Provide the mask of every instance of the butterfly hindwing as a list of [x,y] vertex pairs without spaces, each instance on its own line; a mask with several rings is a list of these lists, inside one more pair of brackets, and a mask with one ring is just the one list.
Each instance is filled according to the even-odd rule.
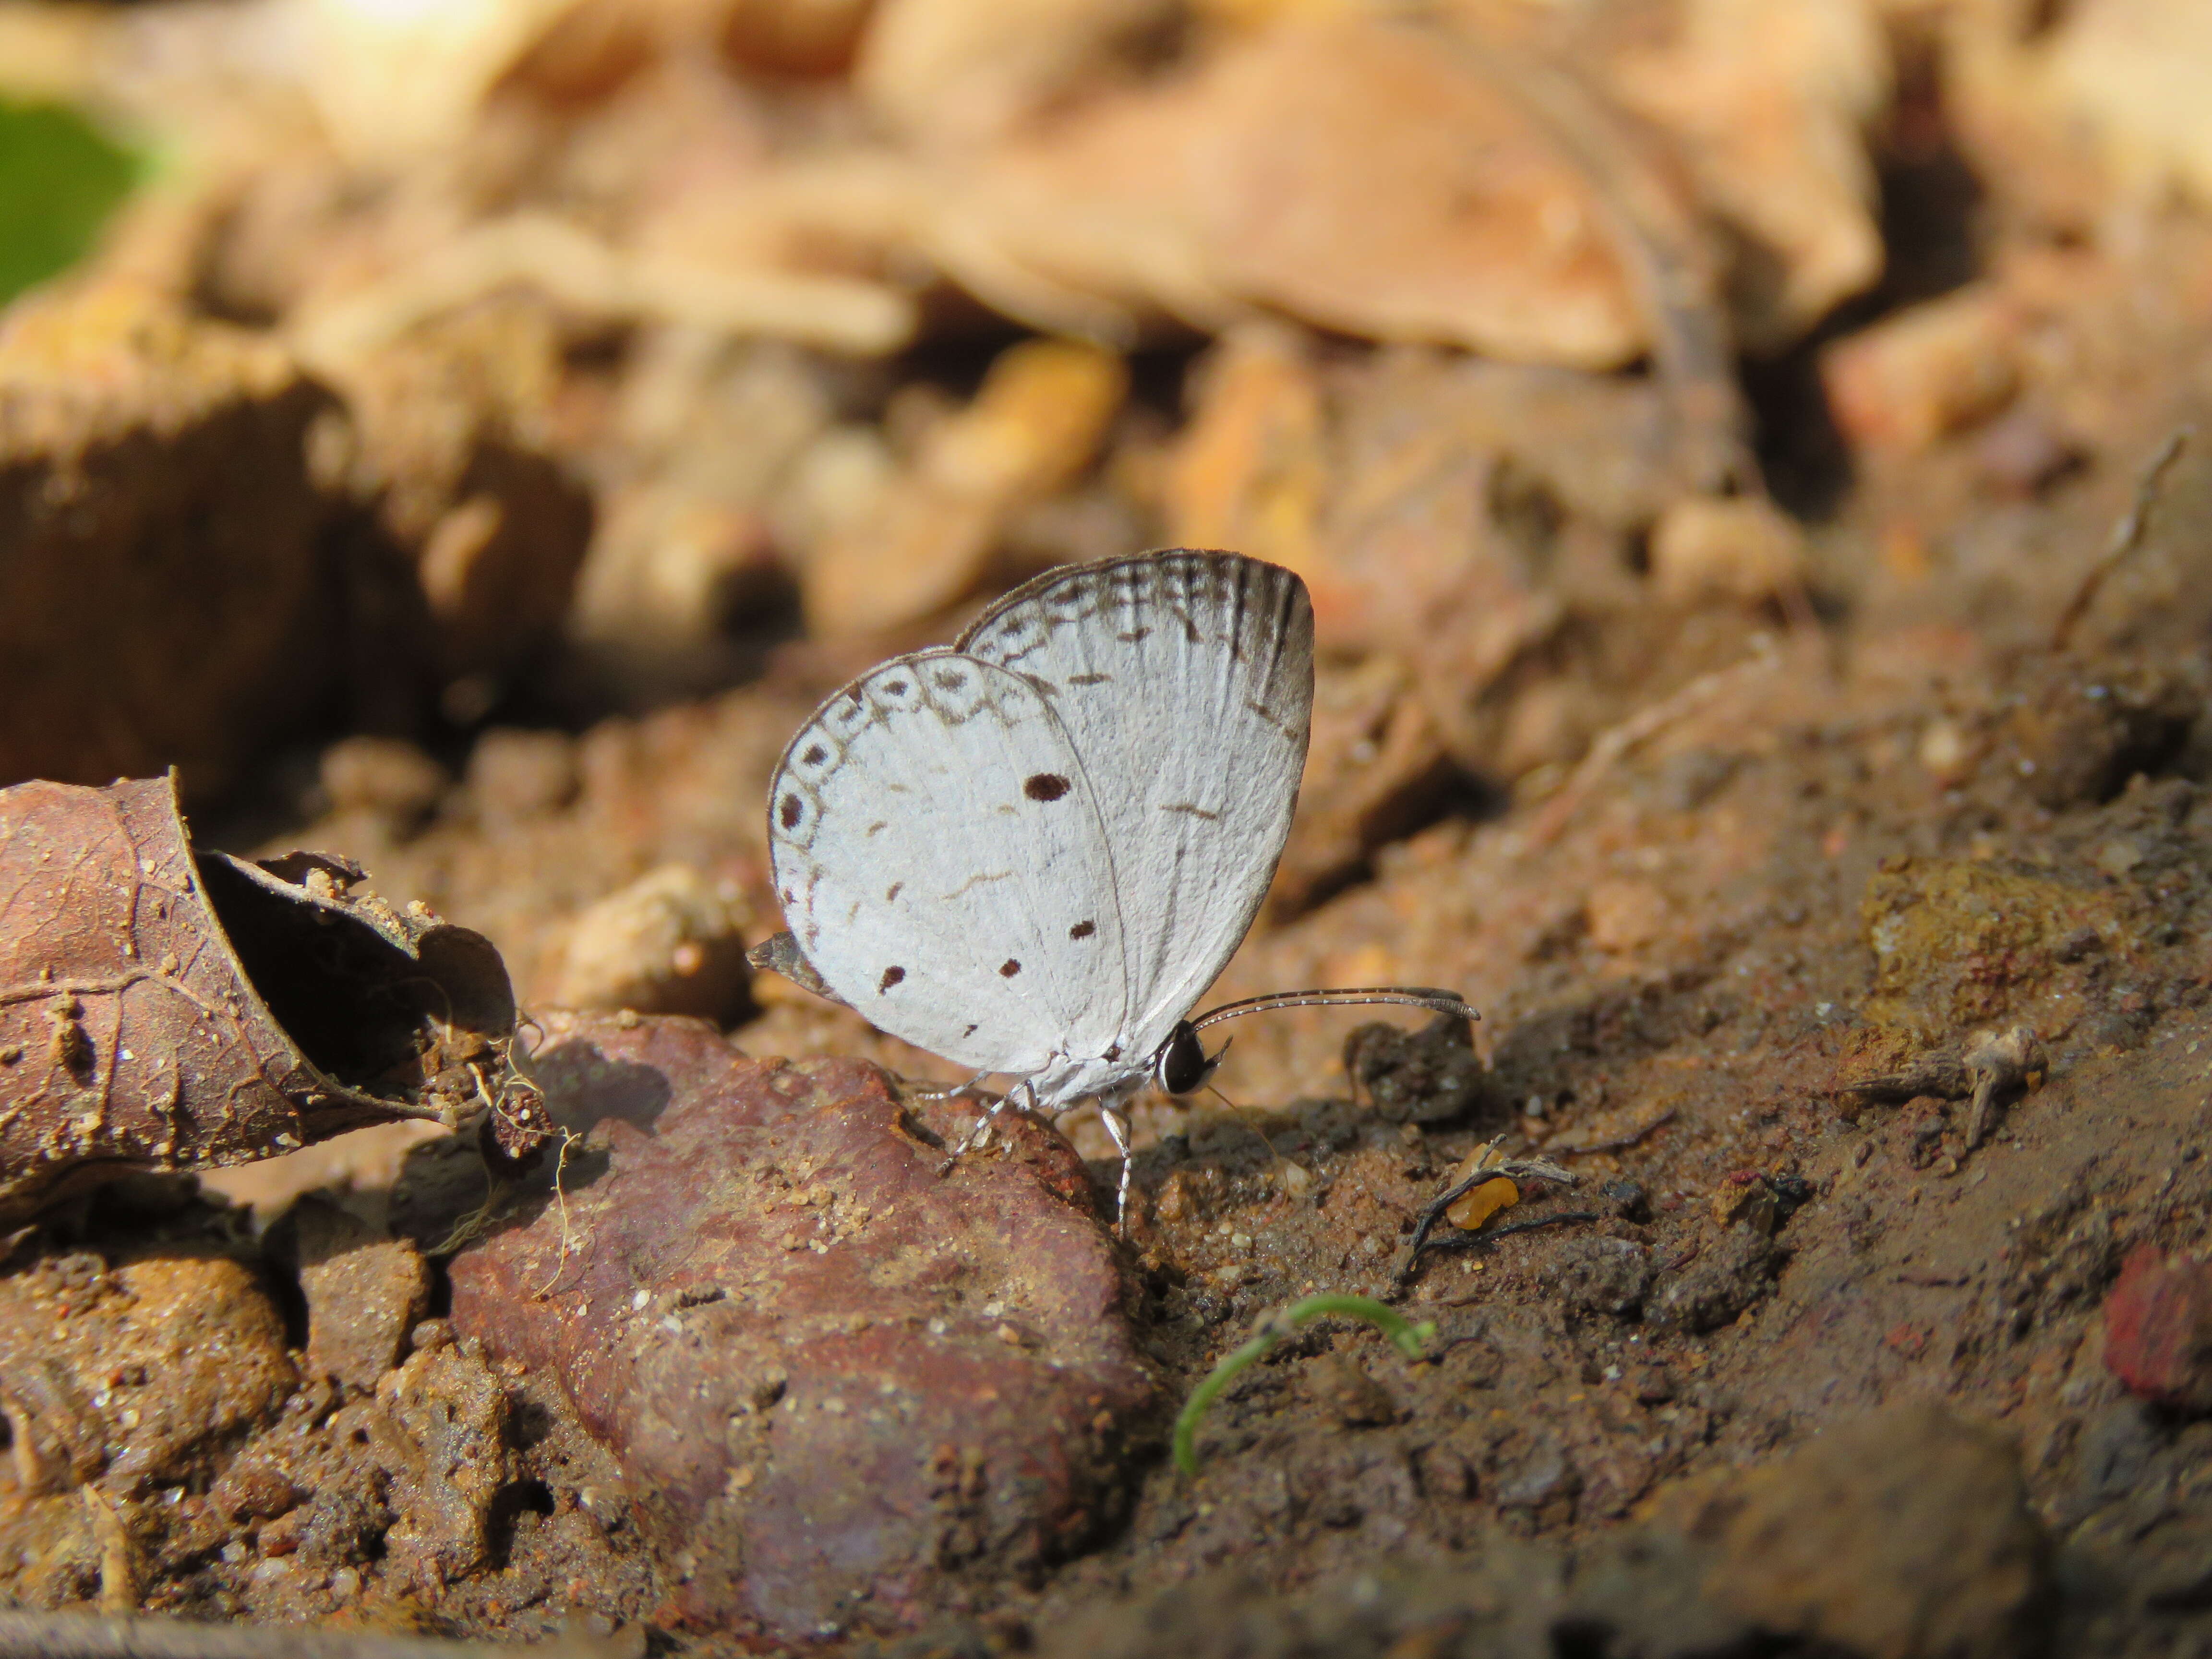
[[1124,950],[1104,823],[1089,776],[1045,694],[1023,677],[970,656],[940,650],[890,660],[828,700],[789,744],[770,789],[771,859],[787,923],[819,977],[878,1028],[975,1069],[1024,1074],[1043,1066],[1054,1051],[1100,1053],[1127,1019]]
[[1288,831],[1304,767],[1313,695],[1313,617],[1304,582],[1287,569],[1234,554],[1176,550],[1048,573],[993,605],[962,637],[956,648],[1039,684],[1094,780],[1121,901],[1130,1012],[1122,1039],[1146,1051],[1164,1040],[1237,949],[1264,897]]

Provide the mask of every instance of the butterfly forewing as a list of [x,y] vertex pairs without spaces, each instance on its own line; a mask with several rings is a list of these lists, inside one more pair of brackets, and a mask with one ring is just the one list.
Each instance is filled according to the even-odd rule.
[[1233,554],[1174,550],[1047,574],[992,606],[962,637],[957,648],[1038,682],[1094,781],[1121,906],[1130,1020],[1120,1040],[1141,1053],[1156,1047],[1218,974],[1246,933],[1269,884],[1288,831],[1304,761],[1313,690],[1311,609],[1303,581],[1289,570]]
[[789,744],[771,787],[770,855],[787,924],[821,978],[878,1028],[975,1069],[1024,1074],[1042,1067],[1054,1052],[1101,1053],[1128,1021],[1124,948],[1104,822],[1089,775],[1044,691],[1019,676],[975,657],[939,651],[891,660],[830,698]]

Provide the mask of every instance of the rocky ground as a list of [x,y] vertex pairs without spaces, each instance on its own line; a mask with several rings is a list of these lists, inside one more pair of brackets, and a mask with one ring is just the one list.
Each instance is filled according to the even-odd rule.
[[[1613,4],[1540,25],[1510,6],[1407,24],[1261,5],[1072,7],[1057,35],[963,32],[958,4],[481,6],[436,44],[313,34],[364,23],[271,2],[10,13],[51,94],[185,136],[91,264],[0,318],[0,770],[91,787],[179,764],[195,854],[158,786],[0,796],[0,1200],[1,1617],[95,1612],[349,1636],[555,1642],[574,1654],[1918,1656],[2212,1653],[2212,1177],[2199,1147],[2212,1034],[2212,465],[2201,149],[2142,64],[2208,50],[2185,4]],[[1322,640],[1314,740],[1297,823],[1263,916],[1209,1000],[1332,983],[1451,986],[1483,1011],[1478,1025],[1305,1008],[1240,1023],[1215,1097],[1143,1101],[1125,1226],[1100,1126],[1012,1120],[946,1171],[969,1108],[931,1095],[953,1072],[744,960],[780,924],[766,872],[767,777],[815,701],[883,654],[951,636],[989,597],[1051,563],[1170,544],[1239,546],[1306,576]],[[1347,1292],[1431,1327],[1418,1359],[1348,1316],[1306,1322],[1239,1375],[1198,1425],[1194,1475],[1168,1455],[1181,1403],[1279,1310]],[[240,1080],[140,1018],[158,987],[248,1033]],[[218,872],[212,848],[290,862],[304,934]],[[455,972],[422,905],[494,944],[515,994]],[[1483,1152],[1549,1166],[1420,1227]]]

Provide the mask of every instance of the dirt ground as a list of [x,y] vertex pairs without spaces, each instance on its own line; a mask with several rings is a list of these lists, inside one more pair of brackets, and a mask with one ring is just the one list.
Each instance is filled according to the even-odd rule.
[[[1693,3],[1444,8],[1422,23],[1273,5],[1079,6],[1034,39],[953,4],[590,4],[477,9],[409,78],[343,40],[277,77],[237,40],[347,9],[25,9],[52,95],[193,137],[86,268],[0,313],[1,769],[89,785],[179,764],[195,843],[252,857],[313,848],[499,947],[556,1139],[520,1160],[467,1125],[404,1121],[191,1175],[171,1155],[26,1219],[0,1272],[0,1597],[13,1607],[557,1645],[576,1654],[1640,1656],[2212,1654],[2212,1170],[2201,1152],[2212,1057],[2212,236],[2203,126],[2160,121],[2157,58],[2212,65],[2188,4]],[[1265,913],[1206,1000],[1331,984],[1451,987],[1480,1023],[1304,1008],[1239,1023],[1214,1096],[1139,1102],[1130,1213],[1111,1228],[1115,1160],[1097,1121],[1017,1122],[940,1176],[968,1109],[926,1094],[956,1073],[743,959],[780,924],[765,865],[768,776],[815,702],[884,654],[949,638],[994,595],[1051,564],[1167,544],[1237,546],[1306,576],[1321,629],[1314,739],[1297,823]],[[1195,1476],[1167,1453],[1181,1402],[1276,1310],[1332,1292],[1376,1297],[1431,1328],[1416,1360],[1353,1318],[1308,1322],[1234,1381],[1199,1425]],[[1485,1146],[1553,1165],[1479,1225],[1416,1225]],[[1489,195],[1463,195],[1419,128],[1491,158]],[[55,1023],[52,1066],[88,1073]]]

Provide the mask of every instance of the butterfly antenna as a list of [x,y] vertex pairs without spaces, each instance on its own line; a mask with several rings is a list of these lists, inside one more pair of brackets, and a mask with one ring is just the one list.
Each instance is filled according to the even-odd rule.
[[1365,1006],[1383,1005],[1416,1006],[1472,1020],[1480,1018],[1479,1012],[1452,992],[1426,988],[1352,988],[1339,989],[1316,989],[1263,994],[1227,1004],[1203,1014],[1192,1022],[1194,1029],[1201,1030],[1218,1022],[1275,1009],[1322,1006]]

